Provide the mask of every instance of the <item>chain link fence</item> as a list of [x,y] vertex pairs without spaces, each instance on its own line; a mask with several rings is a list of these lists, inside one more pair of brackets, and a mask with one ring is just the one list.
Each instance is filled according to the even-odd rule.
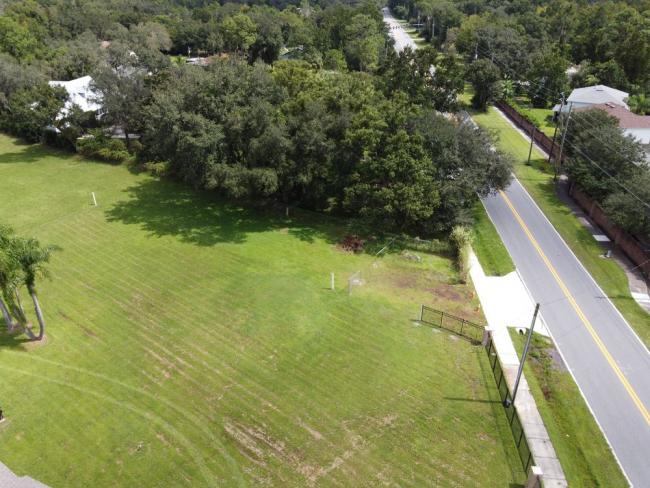
[[466,339],[475,344],[482,344],[485,329],[484,327],[457,316],[452,315],[445,312],[422,305],[420,312],[420,322],[432,326],[447,330]]
[[525,435],[521,421],[512,400],[498,355],[490,336],[489,336],[485,347],[493,374],[495,379],[500,398],[503,405],[509,405],[504,408],[513,436],[517,450],[526,474],[533,462],[532,454]]

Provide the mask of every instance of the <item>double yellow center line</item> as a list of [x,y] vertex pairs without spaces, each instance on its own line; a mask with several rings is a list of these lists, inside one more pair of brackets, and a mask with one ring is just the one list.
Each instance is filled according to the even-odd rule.
[[650,414],[625,376],[587,318],[562,280],[554,267],[543,251],[538,243],[523,220],[506,194],[500,190],[500,194],[510,209],[515,218],[553,276],[565,296],[590,334],[603,355],[626,390],[634,403],[648,424],[650,426]]

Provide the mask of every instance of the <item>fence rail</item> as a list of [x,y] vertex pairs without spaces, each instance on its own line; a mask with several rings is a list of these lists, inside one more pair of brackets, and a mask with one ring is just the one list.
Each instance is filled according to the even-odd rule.
[[650,245],[646,244],[634,236],[628,233],[616,225],[609,219],[600,205],[592,198],[572,183],[569,189],[569,194],[573,199],[605,233],[630,259],[646,277],[650,277]]
[[526,438],[521,420],[513,403],[512,399],[498,354],[490,334],[485,335],[485,327],[476,324],[459,317],[422,305],[420,313],[420,322],[424,324],[450,331],[476,344],[484,343],[490,366],[493,373],[501,402],[504,407],[505,412],[525,474],[529,469],[533,464],[533,457],[528,442]]
[[[634,263],[646,277],[650,277],[650,249],[642,241],[613,224],[601,207],[594,199],[577,188],[575,184],[571,184],[569,194],[609,237]],[[513,107],[504,101],[499,101],[494,103],[510,120],[527,134],[532,135],[535,141],[548,153],[552,153],[556,160],[559,153],[559,145],[555,143],[538,129]],[[562,154],[562,161],[566,160],[566,155]]]
[[[538,128],[521,114],[513,107],[504,101],[497,101],[494,105],[498,108],[518,127],[530,137],[531,135],[535,142],[548,153],[553,155],[554,160],[557,160],[560,153],[560,146],[558,143],[554,143],[552,139],[545,134]],[[562,154],[562,161],[564,162],[566,158],[566,154]]]
[[471,322],[463,318],[459,317],[422,305],[420,313],[420,322],[429,325],[450,331],[470,341],[475,344],[480,344],[483,340],[485,328],[477,324]]
[[493,345],[492,338],[489,336],[485,347],[500,397],[502,404],[506,404],[506,399],[509,406],[504,408],[511,429],[518,453],[524,469],[527,474],[529,469],[533,462],[533,458],[523,428],[521,421],[512,400],[498,355],[496,350]]

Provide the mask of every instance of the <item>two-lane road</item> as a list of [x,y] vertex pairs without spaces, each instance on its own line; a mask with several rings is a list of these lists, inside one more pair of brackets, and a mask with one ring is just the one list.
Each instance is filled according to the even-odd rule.
[[388,9],[384,8],[382,11],[384,21],[387,25],[391,36],[395,42],[395,48],[398,53],[408,47],[413,50],[417,49],[417,46],[413,40],[405,31],[397,20],[392,15]]
[[[486,209],[535,301],[540,302],[543,316],[556,345],[605,435],[630,482],[635,488],[650,487],[650,354],[618,311],[584,268],[516,178],[507,190],[483,200]],[[415,49],[416,45],[385,8],[384,18],[395,41],[395,49],[400,52],[407,45]]]
[[650,354],[624,319],[574,255],[519,182],[515,179],[506,191],[483,200],[485,206],[534,299],[540,303],[543,316],[557,346],[612,447],[630,482],[636,487],[650,487],[650,358]]

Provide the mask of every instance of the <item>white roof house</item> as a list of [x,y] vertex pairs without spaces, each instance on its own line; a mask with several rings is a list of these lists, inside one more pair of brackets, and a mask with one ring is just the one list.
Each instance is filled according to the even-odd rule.
[[568,103],[561,108],[559,104],[552,108],[554,112],[567,112],[572,104],[573,110],[609,103],[622,107],[629,110],[629,108],[626,102],[629,96],[628,93],[603,85],[597,85],[588,87],[574,89],[566,101]]
[[53,87],[62,87],[68,92],[68,99],[57,117],[59,119],[67,115],[74,105],[77,105],[83,112],[98,111],[103,107],[96,101],[101,96],[91,88],[92,79],[89,75],[80,78],[68,81],[49,81],[49,85]]

